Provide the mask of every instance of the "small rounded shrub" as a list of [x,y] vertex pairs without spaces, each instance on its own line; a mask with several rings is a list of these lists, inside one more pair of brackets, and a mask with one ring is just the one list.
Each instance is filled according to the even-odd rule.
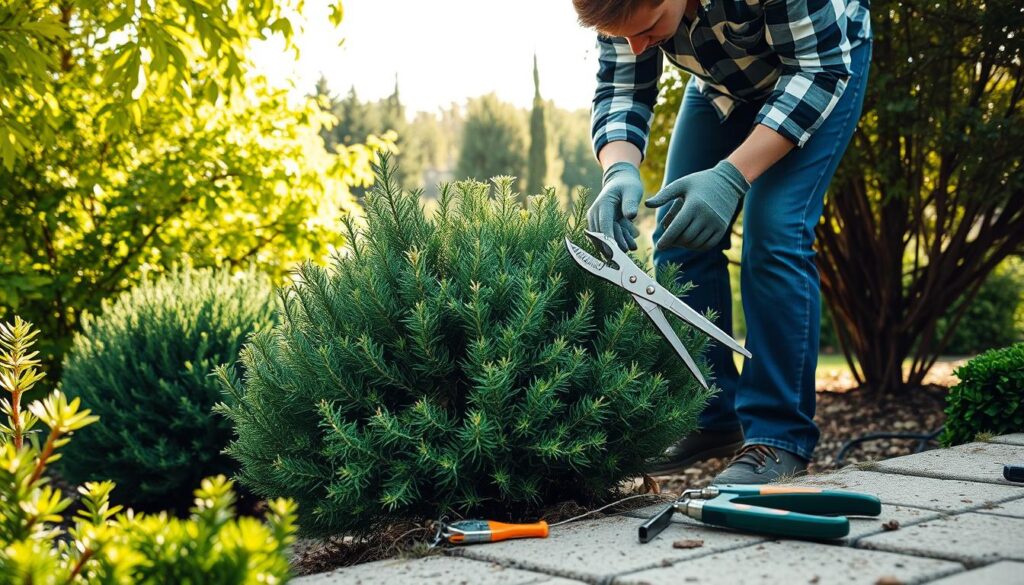
[[[399,192],[386,156],[366,202],[366,224],[361,228],[350,222],[346,250],[335,257],[329,270],[305,263],[282,296],[277,327],[256,334],[241,352],[245,375],[240,381],[222,369],[222,379],[235,400],[223,407],[235,423],[238,436],[227,450],[243,464],[238,479],[260,496],[289,495],[299,503],[301,529],[308,534],[367,531],[383,522],[404,517],[436,517],[445,513],[525,518],[540,506],[573,499],[581,503],[606,498],[622,480],[640,475],[646,461],[695,428],[697,414],[709,396],[626,292],[581,270],[567,254],[564,237],[585,246],[585,200],[567,218],[553,193],[533,198],[525,209],[511,192],[511,178],[496,179],[497,198],[488,198],[488,185],[466,182],[442,188],[434,217],[427,217],[416,194]],[[706,371],[705,335],[672,319],[683,342]],[[665,271],[662,279],[672,283],[677,272]]]
[[107,477],[119,484],[118,496],[137,508],[186,510],[201,479],[211,475],[232,473],[237,466],[222,451],[231,438],[231,424],[211,409],[222,398],[216,378],[209,375],[216,365],[236,362],[242,344],[252,331],[269,328],[273,318],[273,289],[268,277],[253,270],[234,274],[224,270],[182,270],[145,282],[104,304],[100,316],[86,315],[64,363],[62,386],[68,397],[80,397],[102,421],[82,431],[58,465],[65,477],[76,484]]
[[946,420],[941,442],[947,446],[973,441],[979,433],[1004,434],[1024,431],[1024,342],[1009,347],[988,351],[974,358],[955,371],[961,382],[951,388],[947,397]]

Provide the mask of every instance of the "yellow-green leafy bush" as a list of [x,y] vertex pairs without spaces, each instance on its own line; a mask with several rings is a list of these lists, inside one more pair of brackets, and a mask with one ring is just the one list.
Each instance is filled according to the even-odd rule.
[[269,502],[266,524],[252,518],[235,518],[232,483],[221,476],[202,480],[189,519],[171,518],[165,513],[151,515],[135,513],[110,504],[113,481],[90,482],[80,487],[82,508],[67,522],[62,514],[72,503],[45,476],[46,467],[61,457],[59,450],[69,442],[73,433],[99,420],[76,399],[70,401],[58,390],[23,407],[20,399],[42,378],[32,346],[36,335],[30,324],[16,317],[12,324],[0,323],[0,385],[7,395],[1,403],[6,419],[0,426],[0,585],[95,584],[245,584],[284,583],[290,576],[286,551],[294,536],[295,504],[283,498]]

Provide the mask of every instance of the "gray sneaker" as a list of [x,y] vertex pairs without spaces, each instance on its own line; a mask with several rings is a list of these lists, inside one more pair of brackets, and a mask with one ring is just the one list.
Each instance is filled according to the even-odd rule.
[[743,444],[744,439],[741,428],[734,431],[700,431],[684,438],[667,448],[662,456],[649,461],[645,473],[649,475],[670,475],[679,473],[696,463],[711,458],[732,456]]
[[782,449],[759,444],[752,444],[744,446],[724,470],[711,483],[720,485],[733,484],[760,484],[769,483],[781,477],[790,477],[803,474],[807,468],[808,462],[795,454]]

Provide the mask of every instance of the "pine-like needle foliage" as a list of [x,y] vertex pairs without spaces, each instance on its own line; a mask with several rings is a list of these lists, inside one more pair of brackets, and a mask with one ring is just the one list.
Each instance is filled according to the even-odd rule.
[[[553,192],[530,199],[528,211],[516,202],[509,177],[495,178],[498,197],[490,200],[486,184],[467,182],[442,187],[436,213],[428,219],[416,194],[399,191],[392,163],[385,156],[377,167],[378,179],[366,200],[366,224],[349,223],[348,248],[334,258],[330,270],[308,263],[297,270],[294,284],[280,292],[278,327],[256,334],[242,351],[245,379],[220,371],[230,406],[217,407],[235,422],[237,437],[227,450],[243,464],[239,479],[262,496],[288,495],[299,501],[300,525],[306,534],[361,532],[396,517],[436,517],[443,513],[486,514],[493,518],[524,518],[539,506],[570,499],[589,503],[606,497],[619,482],[642,471],[644,461],[695,428],[696,417],[708,396],[632,300],[621,290],[582,271],[567,254],[564,236],[584,245],[584,201],[567,219]],[[681,324],[678,334],[694,356],[702,355],[706,338]]]
[[270,329],[273,317],[273,288],[268,276],[251,269],[235,275],[226,270],[182,270],[145,282],[104,304],[101,316],[86,315],[63,367],[62,388],[70,398],[80,397],[103,421],[80,432],[58,465],[66,479],[75,483],[110,478],[119,485],[117,498],[137,509],[157,510],[172,508],[184,513],[193,502],[192,493],[205,476],[233,473],[238,464],[221,452],[232,438],[231,423],[211,410],[221,398],[218,380],[209,374],[216,365],[235,361],[249,334],[257,328]]

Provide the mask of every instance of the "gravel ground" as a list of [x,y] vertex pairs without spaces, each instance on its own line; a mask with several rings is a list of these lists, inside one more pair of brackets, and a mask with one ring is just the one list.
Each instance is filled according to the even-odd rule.
[[[944,409],[948,387],[958,382],[951,372],[963,362],[938,363],[926,379],[926,386],[892,397],[878,397],[868,393],[850,391],[854,383],[848,372],[834,372],[826,377],[818,377],[816,421],[822,433],[808,472],[813,473],[834,469],[835,459],[844,443],[857,436],[874,432],[928,433],[939,428],[945,420]],[[913,453],[919,441],[911,439],[882,439],[862,443],[849,450],[844,458],[843,465],[890,458]],[[657,478],[663,491],[680,492],[687,487],[701,487],[708,484],[728,463],[728,459],[713,459],[688,469],[684,475],[661,477]]]

